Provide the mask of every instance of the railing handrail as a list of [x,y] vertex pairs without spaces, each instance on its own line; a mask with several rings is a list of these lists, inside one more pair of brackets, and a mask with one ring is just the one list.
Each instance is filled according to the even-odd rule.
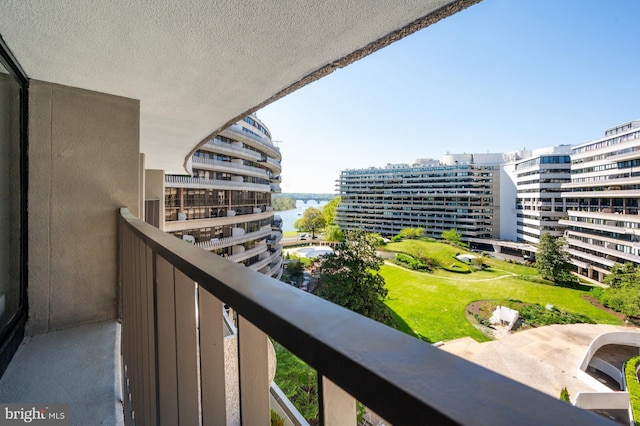
[[233,124],[224,130],[222,133],[226,132],[231,133],[247,140],[259,143],[264,149],[272,151],[268,153],[273,157],[280,157],[280,152],[278,148],[267,138],[259,136],[243,131],[241,126],[237,124]]
[[259,244],[252,248],[236,254],[229,255],[226,259],[233,261],[237,261],[244,260],[249,258],[267,251],[268,249],[266,243],[264,244]]
[[235,236],[225,237],[214,239],[208,241],[196,242],[195,245],[201,248],[209,250],[219,248],[225,247],[230,245],[239,244],[249,241],[258,239],[267,236],[271,234],[272,230],[270,228],[247,233],[239,236]]
[[246,154],[244,155],[255,159],[259,159],[263,156],[260,152],[251,150],[243,147],[235,147],[231,144],[215,139],[211,139],[204,144],[211,146],[213,149],[218,148],[227,152],[235,153],[240,152]]
[[505,377],[438,349],[424,342],[315,296],[181,241],[140,220],[124,208],[119,211],[123,223],[153,250],[214,296],[233,307],[237,313],[255,325],[334,383],[393,424],[426,424],[430,422],[487,425],[611,424],[605,419],[574,407]]
[[226,180],[211,179],[199,178],[187,176],[171,175],[165,175],[165,184],[191,184],[208,186],[212,186],[218,188],[223,188],[228,187],[238,189],[252,190],[260,192],[270,192],[270,183],[264,184]]
[[218,160],[199,157],[193,157],[192,160],[193,163],[209,165],[214,167],[218,167],[223,168],[234,170],[240,170],[255,174],[256,175],[262,175],[259,177],[265,177],[266,179],[270,179],[268,175],[266,170],[262,168],[235,163],[228,161],[224,161]]

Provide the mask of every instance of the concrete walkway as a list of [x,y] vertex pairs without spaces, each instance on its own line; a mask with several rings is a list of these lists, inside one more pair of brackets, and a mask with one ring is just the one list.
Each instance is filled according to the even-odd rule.
[[0,381],[0,402],[43,403],[60,403],[69,404],[70,425],[123,425],[121,394],[119,353],[120,349],[120,325],[114,321],[86,325],[61,331],[25,338]]
[[579,392],[590,392],[592,388],[577,378],[577,369],[591,341],[602,333],[616,331],[640,331],[639,328],[596,324],[573,324],[569,325],[552,325],[518,332],[502,339],[483,343],[478,343],[469,337],[446,342],[440,349],[461,357],[554,397],[558,398],[562,387],[566,386],[572,398]]

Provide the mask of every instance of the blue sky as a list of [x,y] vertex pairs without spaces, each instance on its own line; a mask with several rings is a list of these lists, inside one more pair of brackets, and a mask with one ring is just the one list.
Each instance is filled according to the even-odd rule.
[[578,144],[603,137],[605,129],[640,117],[640,0],[485,0],[479,4],[414,34],[299,90],[259,111],[258,115],[270,129],[274,140],[281,140],[283,192],[335,192],[335,182],[341,170],[398,163],[410,163],[417,158],[441,158],[446,152],[463,153],[504,152],[566,144]]

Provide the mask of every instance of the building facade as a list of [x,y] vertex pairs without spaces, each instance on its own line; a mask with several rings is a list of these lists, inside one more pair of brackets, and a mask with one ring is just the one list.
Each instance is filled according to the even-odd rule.
[[614,263],[623,263],[627,262],[640,263],[640,219],[638,207],[640,196],[640,120],[626,123],[607,130],[603,138],[573,147],[571,157],[571,181],[562,185],[563,197],[577,200],[575,208],[568,210],[568,217],[559,222],[567,228],[566,236],[569,252],[579,273],[600,282]]
[[516,223],[517,241],[523,243],[538,244],[541,236],[546,232],[556,237],[562,237],[566,227],[559,224],[559,220],[566,216],[567,209],[576,206],[571,198],[562,197],[561,184],[570,182],[571,146],[566,145],[556,147],[539,149],[514,162],[511,173],[517,189],[516,212]]
[[500,166],[503,154],[458,154],[445,156],[442,161],[428,160],[419,160],[413,165],[402,164],[383,167],[342,171],[338,182],[341,202],[336,211],[336,223],[343,229],[364,229],[386,236],[396,235],[403,228],[424,228],[426,236],[439,237],[445,230],[455,229],[461,234],[463,240],[478,238],[498,238],[500,230],[500,207],[498,201],[500,190]]
[[165,179],[164,214],[164,231],[223,257],[275,278],[280,278],[282,271],[282,247],[278,244],[282,237],[281,220],[275,215],[271,203],[271,193],[280,192],[281,153],[273,143],[269,129],[253,114],[239,121],[202,145],[192,156],[189,164],[192,169],[192,176],[167,175]]

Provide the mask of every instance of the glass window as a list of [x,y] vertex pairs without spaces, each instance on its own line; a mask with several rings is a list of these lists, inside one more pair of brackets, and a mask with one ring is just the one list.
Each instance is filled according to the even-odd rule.
[[18,312],[22,304],[21,295],[21,196],[20,115],[20,85],[0,62],[0,201],[0,267],[0,330],[4,329]]

